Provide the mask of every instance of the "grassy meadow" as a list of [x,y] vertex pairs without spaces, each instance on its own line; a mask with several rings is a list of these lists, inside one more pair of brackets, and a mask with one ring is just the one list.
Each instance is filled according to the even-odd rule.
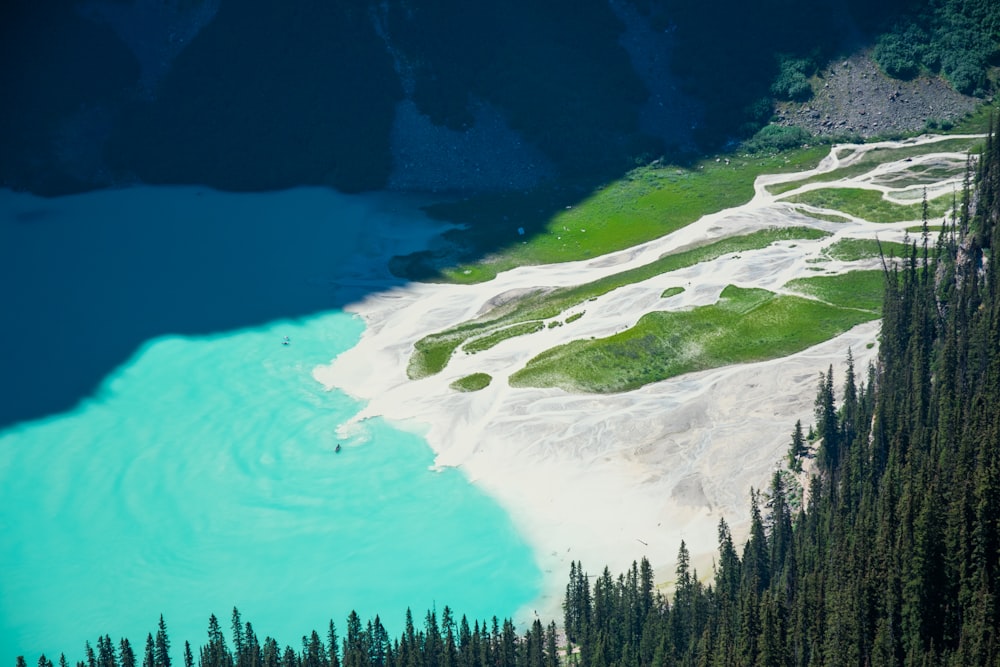
[[659,311],[645,314],[634,327],[607,338],[575,341],[540,354],[511,376],[511,386],[557,387],[570,391],[609,393],[627,391],[685,373],[733,364],[771,359],[792,354],[829,339],[861,323],[879,317],[878,311],[838,305],[826,301],[728,286],[716,304],[679,312]]
[[[475,261],[451,264],[440,256],[431,279],[469,284],[493,279],[498,273],[518,266],[581,260],[628,248],[673,232],[709,213],[743,204],[751,198],[753,182],[759,174],[809,170],[828,152],[828,145],[764,155],[710,158],[689,167],[655,164],[636,169],[620,179],[587,192],[552,188],[521,194],[492,194],[432,206],[427,210],[435,218],[465,223],[465,228],[448,233],[450,242],[466,248]],[[777,292],[728,285],[715,304],[677,311],[656,311],[645,314],[633,327],[602,339],[577,340],[542,352],[509,378],[512,386],[559,387],[569,391],[622,392],[684,373],[732,364],[776,358],[798,352],[880,316],[883,293],[882,270],[855,270],[837,275],[818,275],[791,280]],[[778,241],[820,239],[829,234],[817,227],[774,228],[719,240],[663,256],[652,262],[571,287],[537,290],[470,320],[426,336],[416,343],[407,368],[410,378],[426,377],[443,371],[454,353],[478,354],[514,337],[571,324],[585,315],[584,304],[619,288],[734,253],[764,248]],[[926,145],[874,149],[853,162],[832,172],[769,188],[773,194],[785,193],[806,183],[826,183],[865,175],[885,163],[916,161],[897,172],[872,178],[891,189],[928,184],[962,175],[965,161],[948,158],[922,163],[913,159],[929,153],[960,153],[977,150],[980,139],[949,138]],[[821,222],[851,223],[852,217],[883,224],[922,219],[923,203],[901,204],[886,199],[881,191],[860,187],[828,187],[794,195],[786,200],[827,210],[805,213]],[[857,262],[880,257],[902,257],[910,254],[905,244],[871,238],[843,238],[825,248],[811,270],[822,274],[825,261]],[[492,378],[480,372],[452,383],[455,391],[475,391],[488,385]],[[941,196],[927,202],[929,218],[944,216],[952,207],[952,197]],[[431,257],[412,254],[400,266],[413,268]],[[664,301],[683,292],[684,287],[672,286],[660,292]]]
[[[571,188],[544,188],[528,193],[481,195],[455,202],[435,204],[426,208],[431,217],[463,224],[467,228],[447,233],[447,239],[462,247],[475,261],[436,268],[426,279],[470,284],[490,280],[498,273],[519,266],[565,262],[591,258],[644,243],[676,231],[710,213],[744,204],[753,197],[753,182],[759,174],[797,171],[812,168],[828,153],[829,147],[819,146],[764,156],[750,156],[708,159],[688,167],[658,164],[637,168],[620,179],[585,193]],[[406,277],[431,260],[431,253],[418,253],[396,261],[395,269]]]

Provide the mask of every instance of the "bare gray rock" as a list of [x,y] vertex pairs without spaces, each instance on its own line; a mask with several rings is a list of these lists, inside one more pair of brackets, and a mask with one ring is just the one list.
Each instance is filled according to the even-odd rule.
[[814,98],[804,103],[785,102],[777,105],[775,112],[777,125],[801,127],[817,136],[854,136],[866,138],[920,131],[932,123],[957,121],[972,111],[983,101],[954,91],[941,77],[922,75],[908,81],[892,79],[882,72],[871,58],[869,53],[865,52],[831,63],[813,80]]

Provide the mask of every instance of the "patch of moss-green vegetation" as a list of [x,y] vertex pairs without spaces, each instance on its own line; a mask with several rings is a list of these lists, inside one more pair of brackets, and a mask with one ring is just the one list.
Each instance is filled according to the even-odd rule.
[[622,178],[586,194],[571,188],[543,188],[527,193],[484,194],[460,201],[435,204],[424,209],[432,218],[460,223],[464,227],[445,233],[446,240],[465,250],[460,255],[477,259],[449,264],[429,251],[393,258],[392,271],[405,278],[446,281],[468,284],[490,280],[498,273],[519,266],[580,260],[631,247],[671,233],[710,213],[747,203],[753,196],[753,182],[759,174],[798,171],[814,167],[829,151],[824,146],[765,155],[730,156],[726,161],[705,160],[689,168],[656,164],[636,169]]
[[843,223],[850,222],[850,218],[835,214],[824,213],[812,211],[800,211],[800,213],[819,220],[836,223]]
[[688,311],[648,313],[632,328],[607,338],[577,341],[543,352],[510,377],[511,386],[558,387],[571,391],[606,393],[627,391],[685,373],[733,364],[772,359],[789,355],[831,338],[861,323],[878,317],[875,313],[802,297],[776,294],[760,289],[745,289],[729,286],[724,290],[718,303]]
[[[521,323],[529,324],[522,333],[530,333],[531,327],[542,328],[542,321],[556,317],[565,310],[623,286],[640,282],[664,273],[681,269],[731,253],[764,248],[776,241],[798,239],[817,239],[826,236],[826,232],[806,227],[764,229],[747,235],[728,238],[681,252],[666,255],[646,265],[614,274],[582,285],[535,292],[512,301],[492,310],[481,317],[420,339],[416,344],[408,366],[408,376],[413,379],[430,376],[444,369],[455,350],[469,339],[491,336],[495,333]],[[565,319],[568,324],[583,313]]]
[[685,291],[685,287],[676,286],[665,289],[660,298],[669,298],[676,295],[683,293]]
[[571,315],[566,318],[565,323],[568,324],[572,323],[582,318],[586,311],[580,311],[582,312],[575,313]]
[[[885,147],[875,147],[865,152],[857,161],[829,172],[814,175],[801,180],[770,185],[766,188],[771,194],[779,195],[807,184],[832,182],[865,174],[882,164],[933,153],[964,153],[977,150],[984,140],[976,138],[955,138],[914,146],[905,146],[897,148]],[[842,158],[849,154],[843,153]]]
[[966,160],[951,159],[917,166],[898,172],[892,172],[876,176],[871,179],[872,183],[897,189],[910,188],[936,184],[950,179],[954,180],[962,177],[966,169]]
[[866,271],[854,271],[838,275],[801,278],[790,281],[784,286],[788,289],[838,307],[863,311],[872,315],[871,319],[880,316],[884,292],[884,273],[880,270],[868,270]]
[[903,257],[909,254],[908,247],[902,243],[886,241],[878,241],[874,239],[864,239],[846,238],[832,244],[823,253],[832,259],[848,262],[879,257],[880,253],[887,257]]
[[790,191],[810,182],[817,182],[812,179],[820,178],[818,175],[810,178],[806,178],[802,180],[777,183],[765,186],[765,189],[771,194],[776,196]]
[[[923,205],[919,202],[908,205],[896,204],[885,199],[880,191],[857,188],[826,188],[802,193],[789,198],[788,202],[811,205],[816,207],[837,210],[871,222],[898,222],[921,219]],[[942,196],[928,201],[928,216],[935,217],[943,215],[951,208],[951,198]]]
[[545,328],[544,322],[535,320],[520,323],[494,331],[484,336],[477,337],[471,340],[462,347],[463,351],[474,353],[487,350],[508,339],[537,332]]
[[472,334],[464,331],[451,331],[443,332],[426,337],[417,341],[414,346],[414,351],[411,355],[408,363],[407,374],[410,379],[419,379],[433,375],[441,371],[445,368],[456,348],[460,345]]
[[460,378],[449,385],[453,390],[461,392],[472,392],[482,390],[491,384],[492,378],[489,374],[483,373],[476,373]]
[[991,128],[991,119],[993,115],[1000,107],[1000,102],[981,104],[975,111],[956,123],[951,129],[945,132],[945,134],[986,134]]

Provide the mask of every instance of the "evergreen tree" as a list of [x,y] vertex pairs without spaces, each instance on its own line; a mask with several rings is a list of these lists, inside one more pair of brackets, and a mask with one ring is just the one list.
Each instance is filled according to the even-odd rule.
[[691,642],[697,639],[694,633],[695,581],[690,569],[690,557],[685,543],[682,539],[678,552],[675,574],[675,588],[673,612],[670,618],[670,635],[674,650],[674,655],[680,658],[687,654]]
[[232,635],[234,660],[236,667],[246,667],[248,661],[245,649],[242,621],[240,613],[234,605],[232,612],[231,626],[232,628]]
[[117,652],[113,643],[109,635],[105,635],[105,637],[98,639],[98,664],[102,667],[118,667],[117,656]]
[[171,667],[171,661],[169,653],[170,646],[165,623],[161,613],[159,620],[155,643],[154,663],[155,667]]
[[[233,661],[216,616],[212,614],[209,619],[208,632],[208,642],[206,646],[202,647],[200,663],[202,667],[233,667]],[[297,667],[296,664],[290,667]]]
[[262,667],[279,667],[281,663],[281,659],[280,650],[277,641],[270,637],[265,638],[262,653]]
[[262,657],[260,644],[251,623],[247,620],[243,634],[245,645],[244,649],[245,655],[246,667],[261,667]]
[[122,667],[136,667],[135,656],[134,652],[127,638],[123,638],[120,642],[119,647],[119,661]]
[[818,463],[824,471],[833,472],[839,462],[839,423],[837,419],[835,404],[833,370],[831,364],[826,375],[820,375],[819,390],[815,404],[815,412],[818,434],[821,439],[821,443],[818,453]]
[[557,629],[554,621],[546,628],[545,637],[544,662],[543,667],[558,667],[559,663]]
[[788,465],[789,469],[795,472],[802,472],[802,460],[809,452],[805,437],[803,434],[801,420],[797,420],[792,435],[791,442],[788,453]]
[[[368,667],[369,657],[360,618],[353,610],[348,617],[346,635],[343,650],[343,661],[344,667]],[[438,667],[436,662],[433,667]]]
[[[330,667],[340,667],[338,639],[334,622],[331,618],[328,625],[327,642],[329,653],[328,655],[329,659]],[[406,614],[409,616],[409,609]],[[412,618],[410,621],[412,626]]]
[[[146,642],[143,663],[143,667],[156,667],[155,660],[155,646],[152,634],[148,633]],[[89,652],[89,644],[87,644],[87,649]]]
[[303,637],[303,654],[301,662],[302,667],[328,667],[328,660],[326,650],[317,632],[313,630],[308,638]]

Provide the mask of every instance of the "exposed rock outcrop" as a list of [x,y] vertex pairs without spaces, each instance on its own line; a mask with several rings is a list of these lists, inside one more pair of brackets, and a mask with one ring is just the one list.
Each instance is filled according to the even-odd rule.
[[814,97],[805,103],[786,102],[776,106],[777,125],[798,126],[818,136],[850,136],[866,138],[911,132],[960,119],[975,109],[983,100],[958,93],[939,77],[924,75],[905,81],[890,78],[878,68],[867,52],[860,52],[846,59],[839,59],[826,67],[813,79]]

